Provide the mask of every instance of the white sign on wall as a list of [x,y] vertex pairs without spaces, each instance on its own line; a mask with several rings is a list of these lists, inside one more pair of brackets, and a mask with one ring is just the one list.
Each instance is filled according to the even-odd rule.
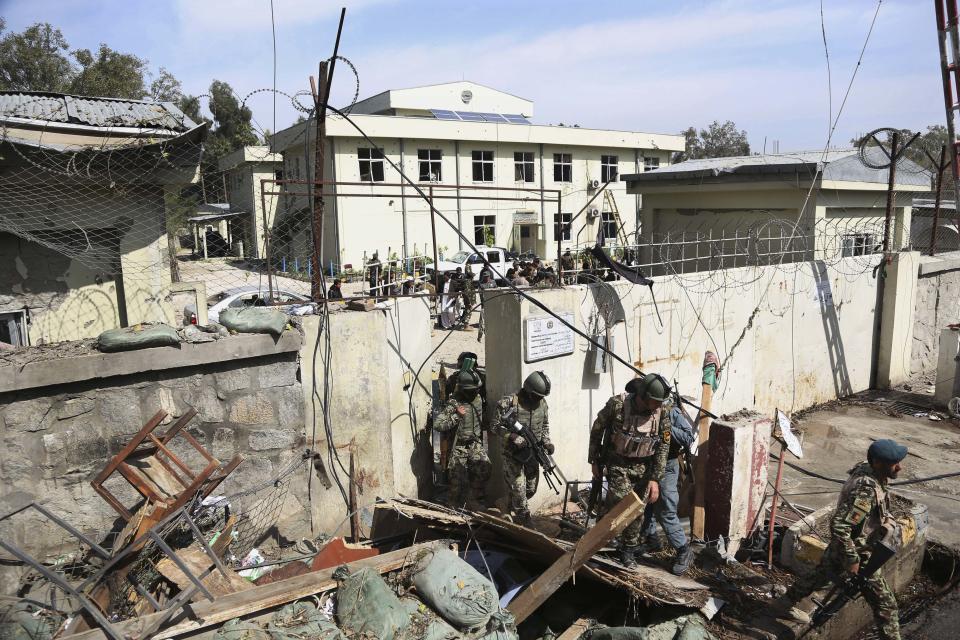
[[[525,362],[528,363],[574,353],[574,332],[569,328],[552,316],[527,317],[525,328]],[[572,325],[574,324],[574,315],[570,313],[560,313],[559,316]]]

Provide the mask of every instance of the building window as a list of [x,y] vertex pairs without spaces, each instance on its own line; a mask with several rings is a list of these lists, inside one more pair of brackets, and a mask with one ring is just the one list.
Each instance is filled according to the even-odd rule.
[[613,212],[609,211],[603,211],[601,215],[602,232],[604,240],[604,244],[615,243],[617,238],[618,226]]
[[617,180],[618,174],[618,157],[614,155],[601,155],[601,182],[612,182]]
[[554,182],[572,182],[572,156],[568,153],[553,154],[554,160]]
[[874,234],[864,233],[856,233],[843,235],[842,254],[843,257],[853,257],[866,255],[878,252],[879,248],[876,244]]
[[294,175],[295,179],[299,180],[301,178],[300,165],[300,158],[296,156],[295,160],[295,164]]
[[479,245],[491,245],[495,243],[496,215],[479,215],[474,217],[474,244]]
[[441,173],[441,167],[442,151],[438,149],[418,149],[419,181],[439,182],[442,180]]
[[275,178],[275,180],[280,181],[284,179],[284,173],[283,169],[279,169],[274,172]]
[[644,171],[649,171],[658,169],[660,165],[660,159],[656,157],[644,157]]
[[515,177],[515,181],[520,182],[534,182],[535,177],[534,170],[534,156],[533,152],[514,152]]
[[492,182],[494,178],[493,165],[493,151],[472,151],[472,174],[474,182]]
[[29,345],[26,315],[26,311],[16,311],[0,313],[0,342],[16,347]]
[[370,148],[359,148],[358,153],[360,180],[372,182],[384,182],[384,166],[383,155],[378,149]]
[[571,231],[572,213],[554,213],[555,239],[559,233],[560,240],[569,241],[571,238]]

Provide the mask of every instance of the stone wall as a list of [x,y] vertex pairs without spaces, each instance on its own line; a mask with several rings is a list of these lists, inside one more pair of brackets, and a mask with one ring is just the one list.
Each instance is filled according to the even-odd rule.
[[923,373],[935,373],[937,368],[939,339],[941,330],[949,324],[960,321],[960,265],[949,259],[924,258],[917,281],[917,289],[914,318],[914,332],[911,356],[911,369],[914,374]]
[[[89,481],[160,408],[168,412],[167,424],[193,406],[199,414],[189,423],[188,431],[216,457],[225,463],[239,452],[246,458],[216,492],[227,495],[269,480],[301,454],[304,444],[304,400],[299,370],[300,335],[289,330],[278,343],[265,336],[237,336],[213,343],[112,354],[90,355],[101,363],[99,380],[83,374],[83,357],[56,360],[58,378],[49,384],[0,393],[0,437],[3,441],[0,462],[0,515],[33,500],[42,504],[84,532],[99,538],[118,523],[118,516],[90,486]],[[35,554],[54,553],[64,537],[58,528],[44,524],[41,516],[22,513],[0,526],[0,536]],[[277,532],[289,540],[308,533],[305,474],[296,474],[277,523]],[[105,484],[128,507],[136,505],[138,494],[119,476]],[[131,358],[141,359],[145,372],[110,376],[112,365],[122,372]],[[182,444],[173,450],[195,464],[199,457]],[[23,380],[37,380],[33,375],[24,367]],[[207,364],[175,366],[200,360]],[[15,582],[0,577],[0,583],[11,585]],[[170,368],[156,368],[166,362]]]

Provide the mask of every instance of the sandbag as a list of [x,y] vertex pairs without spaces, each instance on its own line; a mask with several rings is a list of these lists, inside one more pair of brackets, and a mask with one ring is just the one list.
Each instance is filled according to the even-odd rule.
[[323,613],[311,602],[299,601],[285,606],[276,613],[266,629],[273,640],[297,640],[308,637],[312,640],[345,640],[341,631],[334,623],[326,619]]
[[410,612],[373,568],[363,568],[351,574],[345,567],[341,567],[333,573],[339,584],[336,605],[336,617],[340,627],[349,637],[357,636],[382,640],[392,640],[403,637],[403,631],[410,622]]
[[519,640],[519,636],[513,614],[506,610],[500,610],[492,615],[487,626],[488,632],[477,640]]
[[459,640],[464,637],[422,602],[411,596],[401,597],[401,604],[409,613],[411,622],[402,634],[405,639],[426,640]]
[[239,618],[235,618],[227,622],[213,635],[212,640],[272,640],[270,634],[255,623],[244,621]]
[[277,310],[261,307],[245,307],[243,308],[227,308],[219,313],[219,323],[231,331],[241,333],[266,333],[279,336],[283,333],[288,321],[287,315]]
[[439,549],[424,553],[418,560],[412,582],[421,598],[451,624],[461,630],[475,630],[485,627],[493,614],[499,611],[499,597],[494,585],[456,554],[448,549]]
[[7,640],[50,640],[59,629],[64,619],[63,615],[46,609],[42,609],[32,604],[25,602],[17,602],[9,609],[0,613],[0,639]]
[[97,339],[97,348],[103,352],[115,352],[166,346],[177,346],[180,342],[178,333],[173,327],[163,324],[139,324],[131,327],[107,330],[100,334]]

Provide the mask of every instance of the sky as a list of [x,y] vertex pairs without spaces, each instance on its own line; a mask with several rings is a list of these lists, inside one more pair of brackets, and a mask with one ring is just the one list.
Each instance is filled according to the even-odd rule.
[[[478,2],[370,0],[272,0],[276,31],[276,89],[291,94],[306,90],[320,60],[331,56],[340,6],[348,8],[339,52],[356,66],[361,100],[384,90],[467,79],[535,101],[535,123],[668,133],[730,119],[748,133],[752,151],[772,150],[776,140],[781,151],[820,149],[826,144],[831,115],[836,118],[878,5],[876,0],[823,0],[823,26],[819,0],[733,0],[517,1],[485,0]],[[186,93],[204,94],[213,79],[227,81],[252,109],[259,128],[277,131],[291,124],[298,113],[288,98],[268,92],[275,84],[270,0],[0,0],[0,14],[14,32],[40,20],[60,28],[72,48],[96,48],[100,42],[147,59],[153,72],[164,66],[182,81]],[[832,146],[847,146],[852,137],[882,126],[922,130],[945,121],[933,3],[922,0],[884,0],[833,137]],[[345,64],[337,63],[331,100],[337,106],[351,103],[358,80]]]

